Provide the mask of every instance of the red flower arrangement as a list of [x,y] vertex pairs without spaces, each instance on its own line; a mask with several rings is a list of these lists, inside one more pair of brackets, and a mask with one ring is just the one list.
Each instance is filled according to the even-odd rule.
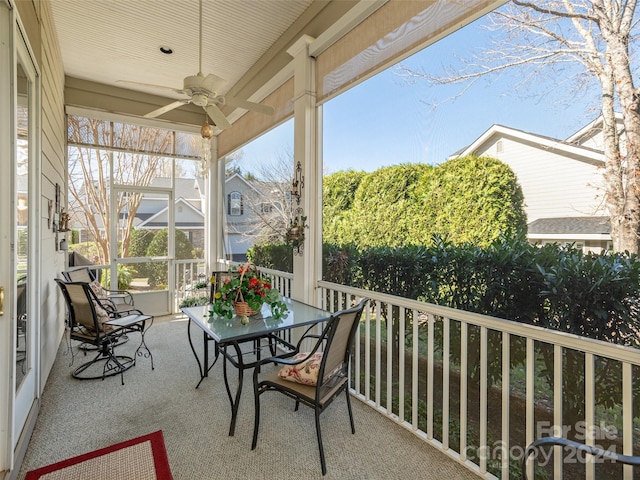
[[287,307],[282,300],[279,291],[272,286],[268,278],[261,277],[256,266],[249,263],[239,267],[237,271],[232,278],[226,280],[214,295],[213,312],[218,315],[231,319],[235,313],[239,315],[250,315],[258,313],[265,302],[269,305],[273,316],[279,318],[287,311]]

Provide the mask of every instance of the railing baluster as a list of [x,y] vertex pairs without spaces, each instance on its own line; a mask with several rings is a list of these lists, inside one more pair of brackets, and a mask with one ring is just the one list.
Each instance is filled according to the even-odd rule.
[[412,334],[413,338],[412,347],[412,427],[414,431],[418,430],[418,419],[419,377],[418,375],[419,371],[419,311],[412,309],[413,315]]
[[401,421],[405,421],[404,409],[405,393],[405,346],[404,342],[405,334],[405,308],[397,307],[400,311],[398,334],[399,334],[398,367],[399,376],[398,381],[399,411],[399,416]]
[[[351,387],[355,389],[357,395],[361,394],[361,390],[360,377],[359,373],[361,370],[361,350],[362,332],[360,327],[356,332],[355,339],[354,350],[353,367],[355,371],[355,375],[353,375],[354,381],[354,385]],[[366,305],[361,317],[361,323],[364,319],[365,322],[368,315],[368,305]]]
[[[633,455],[633,385],[632,365],[625,361],[622,365],[622,391],[623,431],[623,455]],[[633,466],[629,465],[624,465],[623,469],[624,475],[624,480],[633,480]]]
[[509,462],[510,442],[509,438],[510,426],[509,418],[510,408],[510,344],[511,338],[509,333],[503,332],[502,337],[502,373],[501,377],[502,385],[502,436],[501,440],[502,450],[502,480],[509,480]]
[[434,329],[435,319],[433,314],[428,314],[427,366],[427,439],[433,439],[433,411],[434,389]]
[[442,371],[442,442],[444,450],[449,448],[449,405],[450,387],[449,383],[450,377],[450,328],[451,320],[447,318],[443,318],[443,348]]
[[375,403],[377,406],[381,406],[381,330],[381,318],[382,302],[380,302],[376,311],[376,315],[375,334],[376,338],[375,347],[375,376],[376,380],[375,385]]
[[487,408],[488,404],[487,399],[488,388],[487,381],[487,340],[488,335],[486,326],[481,326],[480,331],[480,415],[480,472],[484,474],[487,470]]
[[386,304],[387,309],[386,332],[386,375],[387,379],[386,386],[386,408],[389,413],[393,412],[393,393],[392,389],[394,381],[393,374],[393,364],[394,366],[393,349],[395,340],[393,334],[393,324],[391,306]]
[[[526,363],[525,368],[526,398],[526,437],[524,449],[526,445],[530,445],[535,439],[536,432],[535,431],[535,371],[536,357],[534,340],[531,338],[526,338]],[[533,462],[529,461],[527,465],[527,478],[533,478]]]
[[467,460],[467,436],[468,394],[468,326],[467,322],[461,321],[460,330],[461,331],[460,338],[461,345],[460,346],[460,413],[460,454],[463,461]]
[[[563,382],[563,348],[559,345],[554,345],[554,406],[554,436],[562,436],[563,432],[562,392]],[[562,446],[554,446],[554,478],[557,480],[562,480],[563,464]]]
[[[595,383],[594,360],[593,354],[587,353],[584,360],[585,362],[585,434],[586,432],[585,445],[595,446],[595,432],[594,428],[595,416]],[[584,456],[586,460],[585,470],[586,480],[594,480],[595,476],[595,464],[593,456],[588,454]]]
[[[370,313],[365,320],[365,398],[367,402],[371,399],[370,381],[371,371],[371,309]],[[376,305],[376,311],[379,309],[378,305]]]

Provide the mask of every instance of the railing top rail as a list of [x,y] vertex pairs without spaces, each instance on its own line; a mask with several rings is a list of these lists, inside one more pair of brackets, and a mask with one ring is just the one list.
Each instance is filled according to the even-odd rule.
[[205,260],[203,259],[177,259],[172,261],[174,262],[172,263],[177,264],[198,263],[205,263]]
[[318,287],[333,290],[361,297],[368,297],[373,300],[423,312],[437,316],[499,331],[571,349],[636,365],[640,365],[640,349],[619,345],[540,327],[472,312],[463,311],[443,306],[347,286],[319,280]]
[[[292,280],[294,279],[293,273],[286,272],[274,269],[263,267],[258,265],[259,272],[262,273]],[[225,261],[229,268],[233,267],[234,268],[238,267],[246,263],[246,262]],[[223,263],[220,260],[219,263]]]

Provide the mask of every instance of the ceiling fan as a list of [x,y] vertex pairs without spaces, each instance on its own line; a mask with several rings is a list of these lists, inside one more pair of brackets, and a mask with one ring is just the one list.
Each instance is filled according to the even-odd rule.
[[219,95],[219,91],[227,82],[213,73],[205,76],[202,72],[202,0],[199,0],[199,69],[197,74],[185,77],[183,81],[183,88],[179,89],[136,82],[125,82],[158,88],[169,89],[179,94],[185,94],[188,98],[176,101],[143,115],[147,118],[155,118],[181,106],[190,103],[202,107],[217,127],[222,130],[229,128],[231,124],[220,109],[224,105],[253,111],[265,114],[272,115],[274,111],[272,107],[225,95]]

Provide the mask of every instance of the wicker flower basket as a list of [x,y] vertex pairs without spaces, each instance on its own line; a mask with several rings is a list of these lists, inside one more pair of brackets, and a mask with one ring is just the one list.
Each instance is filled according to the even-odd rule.
[[234,304],[236,315],[240,316],[244,315],[249,316],[257,315],[256,314],[260,312],[257,312],[249,307],[248,303],[244,301],[235,301]]
[[[252,316],[260,313],[250,308],[248,303],[245,301],[241,290],[238,290],[234,303],[234,308],[237,316],[241,316],[245,315],[248,316]],[[250,264],[250,268],[251,266],[257,275],[257,268],[254,264]],[[241,273],[240,279],[241,284],[246,270]]]

